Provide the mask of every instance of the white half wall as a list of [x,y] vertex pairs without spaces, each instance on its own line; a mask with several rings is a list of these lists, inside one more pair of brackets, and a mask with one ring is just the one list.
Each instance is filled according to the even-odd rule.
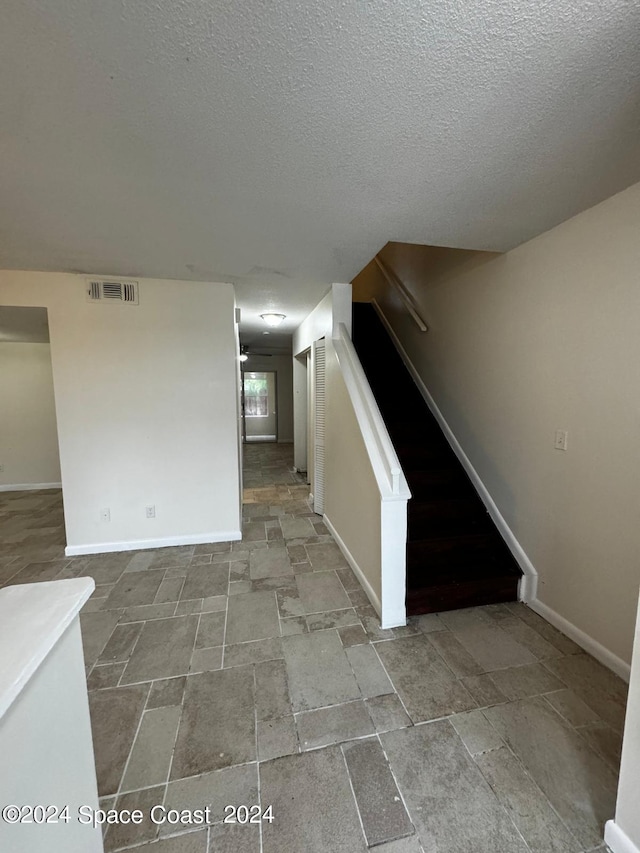
[[0,490],[18,487],[25,488],[59,485],[61,479],[50,345],[46,343],[0,342],[0,467]]
[[[389,243],[379,255],[410,291],[430,329],[422,334],[396,295],[370,266],[354,281],[354,297],[362,301],[375,297],[407,354],[514,537],[538,574],[537,602],[576,628],[575,635],[593,638],[592,649],[605,649],[611,661],[630,662],[640,565],[640,540],[637,534],[640,486],[635,464],[638,454],[638,395],[634,367],[640,359],[638,272],[640,268],[640,183],[505,254],[495,255]],[[568,430],[568,450],[554,449],[555,430]]]
[[351,563],[377,612],[381,616],[382,588],[382,529],[381,496],[362,434],[330,339],[325,346],[326,360],[326,377],[325,514],[333,534]]
[[[352,306],[350,285],[333,284],[332,289],[294,334],[294,356],[304,353],[316,339],[325,338],[326,376],[324,519],[345,557],[354,571],[381,620],[382,627],[388,628],[406,624],[405,592],[406,576],[406,505],[410,494],[394,453],[396,471],[387,451],[392,446],[365,377],[358,378],[359,363],[350,341]],[[299,370],[295,400],[300,412],[305,410],[301,384],[303,372]],[[296,432],[296,452],[300,457],[302,422],[298,420]]]
[[[140,279],[140,305],[90,303],[86,300],[84,277],[66,274],[0,271],[0,304],[42,306],[48,309],[68,553],[82,553],[240,537],[239,445],[237,427],[237,380],[235,303],[232,285]],[[155,506],[155,518],[146,518],[145,507]],[[102,511],[109,509],[110,521],[101,520]]]

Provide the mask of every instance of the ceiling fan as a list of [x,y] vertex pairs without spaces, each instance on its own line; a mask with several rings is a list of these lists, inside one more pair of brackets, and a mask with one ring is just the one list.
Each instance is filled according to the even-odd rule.
[[246,345],[241,345],[240,352],[240,359],[242,362],[246,362],[250,355],[258,356],[261,358],[265,358],[272,357],[272,353],[263,352],[251,349]]

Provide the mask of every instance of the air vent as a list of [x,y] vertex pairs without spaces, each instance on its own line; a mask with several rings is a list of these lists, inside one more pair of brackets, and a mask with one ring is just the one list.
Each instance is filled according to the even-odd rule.
[[89,301],[115,302],[135,304],[139,303],[138,294],[138,281],[110,280],[96,280],[92,279],[87,281],[87,297]]

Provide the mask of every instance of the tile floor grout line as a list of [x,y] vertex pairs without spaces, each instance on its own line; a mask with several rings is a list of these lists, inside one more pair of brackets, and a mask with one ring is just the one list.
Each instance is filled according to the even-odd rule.
[[[140,630],[128,657],[125,663],[125,666],[123,670],[118,679],[116,686],[121,686],[120,683],[125,673],[130,660],[140,640],[140,638],[143,632],[146,621],[143,621],[143,626]],[[140,624],[135,622],[133,623],[121,623],[126,625],[133,624]],[[147,696],[147,702],[151,691],[151,688],[149,688],[149,692]],[[119,621],[116,627],[120,625]],[[146,707],[146,701],[145,703],[145,709]]]
[[[255,744],[256,764],[258,795],[258,804],[260,808],[260,816],[262,814],[261,779],[260,772],[260,759],[259,750],[258,725],[257,692],[258,692],[257,683],[256,667],[254,663],[253,670],[254,698],[254,710]],[[259,821],[259,843],[260,853],[263,853],[263,843],[262,820]]]
[[[147,689],[147,695],[145,698],[143,709],[137,724],[135,733],[133,738],[127,755],[127,759],[123,767],[118,784],[117,789],[114,795],[117,800],[121,794],[121,789],[131,758],[132,753],[140,731],[145,712],[146,705],[151,687],[151,683],[149,683],[149,687]],[[149,787],[150,788],[157,787],[153,785],[147,787]]]
[[379,661],[393,688],[395,694],[400,702],[405,713],[410,721],[412,726],[416,724],[415,723],[412,717],[409,713],[404,701],[396,687],[383,661],[373,643],[370,644],[374,646],[374,650]]
[[[468,754],[468,758],[478,771],[487,784],[495,798],[499,807],[504,813],[506,817],[522,840],[528,853],[535,853],[520,830],[511,814],[498,795],[497,791],[493,787],[483,772],[477,761],[474,753],[472,753],[466,741],[458,731],[452,721],[452,716],[448,720],[455,734]],[[497,747],[477,753],[483,755],[501,748],[506,745],[500,734],[492,725],[490,720],[486,720],[501,740],[501,746]]]
[[[467,677],[465,676],[458,676],[453,669],[448,663],[444,656],[433,642],[429,639],[429,635],[423,633],[422,636],[424,636],[432,650],[435,652],[438,657],[443,663],[452,676],[454,681],[460,681],[462,677]],[[455,634],[449,629],[450,634],[455,638]],[[472,699],[476,701],[473,696],[471,696],[470,691],[467,690]],[[481,665],[477,660],[476,662],[480,667]],[[465,686],[461,685],[465,690],[466,690]],[[441,631],[436,633],[442,633]]]
[[[178,833],[140,842],[137,841],[132,844],[128,844],[114,848],[109,851],[105,851],[105,853],[124,853],[124,851],[142,851],[142,853],[147,853],[147,848],[167,839],[173,839],[203,831],[203,826],[195,828],[189,828],[182,832]],[[207,829],[211,825],[207,825]]]
[[[228,765],[224,767],[206,771],[200,771],[193,775],[170,779],[169,784],[188,782],[195,780],[208,773],[214,773],[227,770],[248,767],[259,764],[257,759],[251,761]],[[124,789],[115,794],[108,794],[100,796],[98,800],[103,800],[112,797],[117,797],[121,795],[130,794],[150,790],[168,783],[154,783],[156,784],[145,785],[134,788]],[[221,823],[223,820],[219,820],[214,823]],[[177,706],[165,706],[168,707],[179,707]],[[180,831],[175,834],[182,834]],[[272,760],[268,758],[266,761]]]
[[[180,706],[180,712],[176,729],[168,767],[166,779],[164,784],[163,805],[166,805],[167,796],[168,794],[176,747],[184,710],[184,706],[187,689],[187,682],[185,677],[185,683],[183,687],[182,696]],[[169,708],[173,706],[165,706]]]
[[[367,700],[362,696],[345,701],[303,710],[297,711],[292,711],[293,716],[296,717],[303,715],[312,714],[321,711],[328,710],[357,702],[366,703]],[[384,695],[393,695],[391,694],[381,694]],[[378,697],[369,697],[373,699]],[[356,684],[357,686],[357,679]]]
[[[191,668],[194,654],[197,649],[198,635],[200,628],[202,613],[192,614],[193,615],[197,615],[198,621],[195,632],[190,656],[189,661],[187,675],[191,674]],[[185,693],[186,691],[186,683],[185,685]]]
[[353,799],[361,830],[365,846],[369,849],[368,839],[364,828],[364,824],[355,792],[353,783],[344,751],[343,745],[340,743],[339,748],[342,758]]
[[400,785],[387,754],[387,753],[381,740],[380,733],[376,733],[376,737],[380,746],[395,784],[409,820],[414,829],[414,833],[421,847],[421,841],[419,837],[417,828],[414,823],[403,792]]
[[[120,623],[121,614],[114,626],[106,641],[101,648],[96,657],[95,661],[91,665],[89,670],[86,674],[87,680],[97,665],[98,660],[106,647],[116,629]],[[109,611],[103,611],[106,612],[111,612]]]
[[[565,828],[572,839],[580,846],[580,842],[554,806],[550,799],[542,789],[536,780],[531,774],[525,764],[519,757],[511,746],[509,742],[503,738],[503,742],[505,747],[510,753],[518,766],[521,768],[525,775],[539,792],[550,808],[552,812],[556,815],[560,822]],[[483,716],[500,737],[500,733],[489,718],[483,712]],[[485,780],[490,784],[486,778],[480,767],[477,767]],[[474,758],[474,764],[478,765]],[[517,702],[522,700],[513,700]]]
[[374,731],[369,733],[345,738],[341,740],[331,741],[327,743],[305,749],[300,748],[300,754],[306,754],[319,751],[333,747],[341,747],[350,744],[371,739],[375,737],[377,733]]

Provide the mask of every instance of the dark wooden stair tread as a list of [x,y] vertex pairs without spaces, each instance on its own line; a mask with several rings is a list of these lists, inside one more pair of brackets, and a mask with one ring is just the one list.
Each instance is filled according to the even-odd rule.
[[410,577],[418,571],[424,571],[430,575],[435,574],[441,569],[446,570],[469,566],[479,573],[486,567],[503,566],[510,571],[520,573],[505,543],[494,529],[489,533],[470,533],[424,539],[415,539],[407,543],[407,573]]
[[470,533],[475,534],[492,531],[493,524],[487,513],[481,509],[471,497],[461,498],[456,495],[449,499],[423,500],[412,499],[408,505],[408,541],[448,537]]
[[408,506],[407,577],[407,612],[411,615],[516,599],[521,571],[488,514],[472,483],[441,430],[372,306],[365,303],[353,303],[353,342],[388,430],[412,493]]

